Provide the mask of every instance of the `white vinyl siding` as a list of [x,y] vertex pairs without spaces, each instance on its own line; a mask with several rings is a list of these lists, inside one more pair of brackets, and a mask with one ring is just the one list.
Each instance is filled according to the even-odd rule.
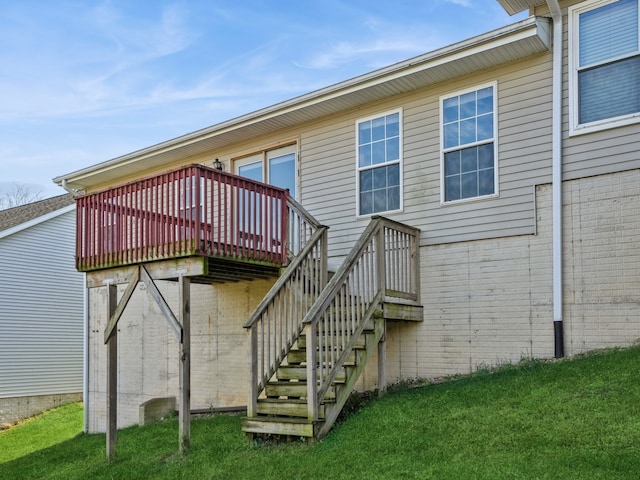
[[640,121],[640,48],[638,0],[600,0],[578,5],[569,9],[570,55],[569,61],[570,81],[570,127],[573,134],[586,133]]
[[75,270],[75,210],[70,210],[63,214],[0,238],[0,397],[5,398],[82,392],[83,348],[84,276]]

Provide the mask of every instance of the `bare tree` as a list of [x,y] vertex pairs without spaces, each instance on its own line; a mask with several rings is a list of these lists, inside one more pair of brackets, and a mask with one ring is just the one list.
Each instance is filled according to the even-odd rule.
[[11,208],[41,200],[42,200],[43,196],[41,191],[33,191],[30,187],[21,184],[13,183],[10,189],[0,193],[0,210]]

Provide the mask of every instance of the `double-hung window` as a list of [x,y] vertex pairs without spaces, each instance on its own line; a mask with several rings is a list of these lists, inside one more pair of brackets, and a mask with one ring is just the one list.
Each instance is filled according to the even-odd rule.
[[497,195],[497,177],[495,128],[496,122],[496,83],[441,97],[441,134],[442,156],[441,181],[441,199],[443,203]]
[[638,0],[600,0],[577,5],[569,9],[570,46],[570,117],[571,133],[577,134],[636,122],[640,120],[640,56]]
[[378,213],[396,211],[402,209],[401,168],[402,149],[401,132],[401,111],[395,111],[382,115],[357,121],[357,163],[358,213],[363,216]]

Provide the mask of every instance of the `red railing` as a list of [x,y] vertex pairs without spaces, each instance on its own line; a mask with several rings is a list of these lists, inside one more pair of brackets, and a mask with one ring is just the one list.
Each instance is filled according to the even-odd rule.
[[288,191],[200,165],[192,165],[77,198],[77,226],[76,265],[80,272],[156,260],[196,255],[205,255],[262,261],[284,265],[287,259]]

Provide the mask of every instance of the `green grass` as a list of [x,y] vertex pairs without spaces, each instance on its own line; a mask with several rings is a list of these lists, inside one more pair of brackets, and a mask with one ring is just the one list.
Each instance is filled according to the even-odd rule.
[[[79,403],[75,403],[47,411],[36,417],[25,420],[14,427],[0,432],[0,465],[46,448],[51,447],[74,437],[82,431],[83,421],[83,406]],[[4,478],[1,473],[4,469],[0,468],[0,479]]]
[[438,384],[398,387],[382,398],[374,400],[336,426],[324,441],[311,445],[299,443],[264,446],[248,445],[240,429],[240,416],[220,416],[192,421],[192,450],[185,456],[177,455],[177,423],[175,419],[119,431],[116,461],[105,461],[105,435],[78,435],[69,440],[66,428],[57,445],[51,445],[51,437],[31,454],[20,445],[34,445],[38,430],[56,429],[64,419],[75,425],[69,429],[77,432],[81,414],[77,406],[63,407],[64,415],[56,419],[55,411],[0,434],[0,478],[31,479],[242,479],[249,478],[272,479],[410,478],[465,479],[609,479],[639,478],[640,465],[640,347],[598,353],[569,361],[553,362],[525,361],[517,366],[507,366]]

